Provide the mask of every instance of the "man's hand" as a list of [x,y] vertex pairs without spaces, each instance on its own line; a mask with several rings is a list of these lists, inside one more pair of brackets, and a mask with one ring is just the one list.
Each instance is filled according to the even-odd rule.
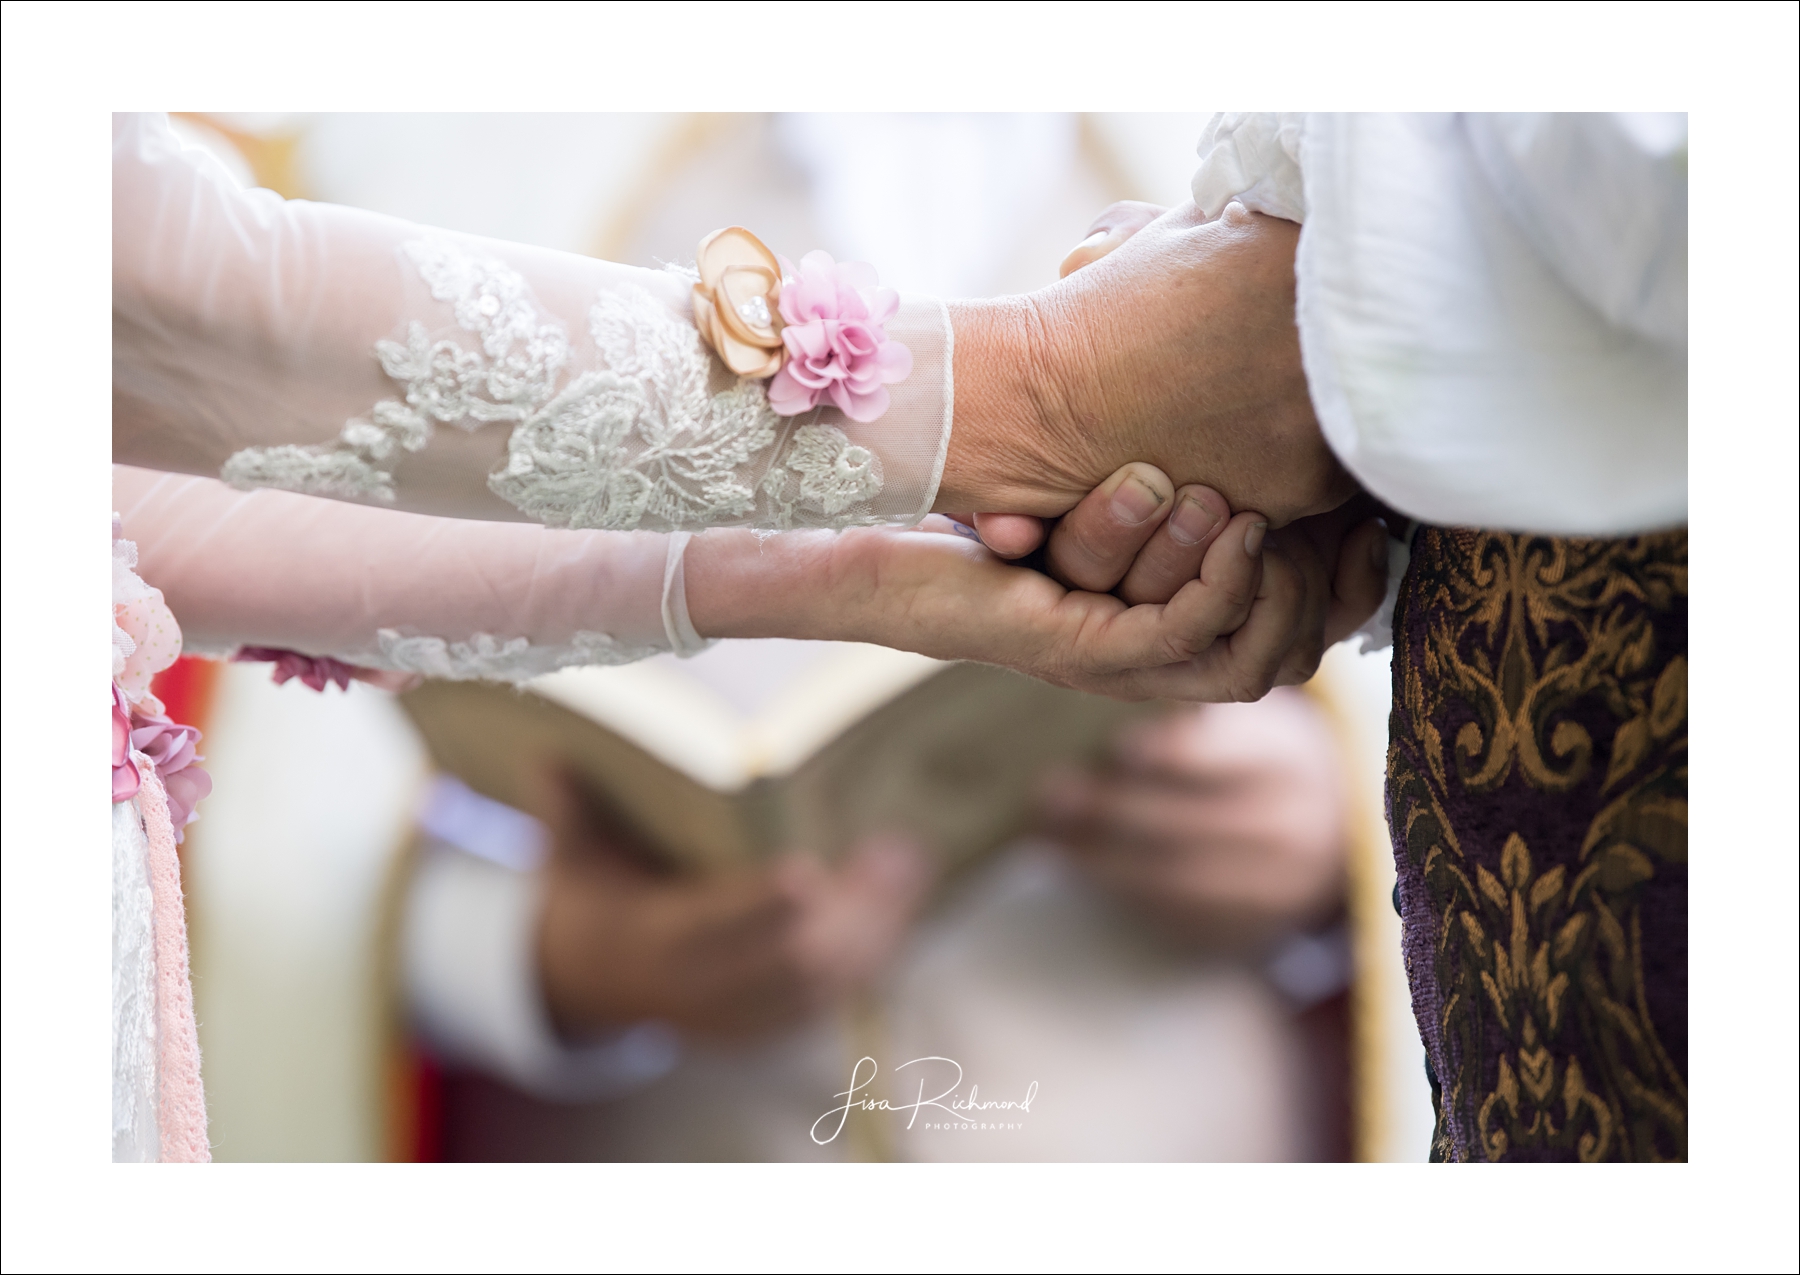
[[837,867],[796,856],[765,867],[701,876],[678,875],[647,856],[633,836],[570,780],[557,780],[546,806],[553,842],[537,939],[540,981],[553,1021],[561,1032],[573,1037],[652,1018],[705,1037],[740,1037],[776,1029],[824,1009],[878,975],[898,947],[928,892],[933,869],[919,848],[901,839],[871,839]]
[[1325,921],[1342,900],[1345,862],[1346,790],[1342,757],[1320,712],[1300,692],[1282,691],[1255,705],[1219,705],[1184,709],[1124,732],[1109,769],[1059,772],[1044,786],[1047,825],[1091,878],[1177,936],[1215,949],[1252,950],[1283,933]]
[[713,637],[796,636],[877,643],[944,659],[974,660],[1002,665],[1057,684],[1126,699],[1159,697],[1213,701],[1261,698],[1273,684],[1300,635],[1308,601],[1306,580],[1285,556],[1262,552],[1260,518],[1244,514],[1230,520],[1210,541],[1197,573],[1164,604],[1129,606],[1115,596],[1068,589],[1043,573],[1003,562],[982,545],[973,530],[935,514],[917,531],[855,528],[841,532],[793,532],[759,542],[752,533],[712,533],[696,538],[686,557],[689,610],[698,632]]
[[1071,255],[1083,267],[1039,293],[954,306],[956,417],[937,507],[1053,516],[1064,513],[1126,461],[1141,460],[1160,468],[1179,484],[1206,483],[1235,509],[1260,509],[1273,527],[1336,507],[1355,487],[1324,442],[1313,414],[1295,326],[1294,253],[1299,227],[1232,206],[1210,223],[1189,203],[1142,224],[1148,205],[1117,206],[1095,226],[1102,234]]
[[[1175,490],[1167,477],[1153,467],[1138,462],[1124,467],[1047,530],[1043,520],[1013,515],[963,515],[991,548],[997,538],[1015,559],[1044,549],[1036,564],[1062,583],[1091,592],[1111,592],[1132,605],[1164,603],[1198,575],[1201,562],[1232,516],[1217,491],[1195,485]],[[1360,494],[1329,513],[1303,519],[1262,537],[1262,553],[1284,560],[1295,571],[1302,593],[1301,617],[1289,648],[1284,654],[1274,684],[1293,685],[1311,677],[1326,648],[1354,632],[1372,615],[1384,596],[1387,582],[1387,533],[1374,502]]]
[[[1042,566],[1060,581],[1087,591],[1111,591],[1132,604],[1165,602],[1193,576],[1206,546],[1231,512],[1220,493],[1196,483],[1177,490],[1162,471],[1139,461],[1123,466],[1065,517],[1048,526],[1043,518],[1011,513],[977,513],[961,516],[1000,557],[1014,559],[1033,554],[1049,539]],[[1387,536],[1374,517],[1380,510],[1366,495],[1358,493],[1332,511],[1300,520],[1268,540],[1269,549],[1290,558],[1306,584],[1307,616],[1293,650],[1283,662],[1279,683],[1293,684],[1311,677],[1325,648],[1353,632],[1372,614],[1386,592]],[[1107,208],[1090,224],[1088,236],[1061,262],[1062,278],[1103,259],[1167,213],[1166,208],[1124,200]]]

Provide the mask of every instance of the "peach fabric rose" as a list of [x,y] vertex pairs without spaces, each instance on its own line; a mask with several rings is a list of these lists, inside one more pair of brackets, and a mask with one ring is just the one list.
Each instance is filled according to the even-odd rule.
[[696,264],[701,277],[692,290],[695,322],[702,336],[730,370],[741,377],[762,378],[776,374],[785,358],[777,310],[782,289],[781,267],[775,256],[754,235],[740,227],[727,227],[704,238],[697,249]]

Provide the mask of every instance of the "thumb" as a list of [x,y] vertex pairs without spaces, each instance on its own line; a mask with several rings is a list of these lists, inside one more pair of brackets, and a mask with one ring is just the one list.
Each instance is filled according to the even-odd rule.
[[1044,520],[1033,516],[1003,513],[976,513],[972,515],[974,527],[985,545],[998,556],[1004,559],[1016,559],[1032,553],[1044,542],[1046,532]]
[[1137,201],[1119,201],[1106,209],[1089,225],[1089,235],[1065,257],[1059,268],[1059,278],[1063,278],[1110,253],[1167,210],[1163,207]]

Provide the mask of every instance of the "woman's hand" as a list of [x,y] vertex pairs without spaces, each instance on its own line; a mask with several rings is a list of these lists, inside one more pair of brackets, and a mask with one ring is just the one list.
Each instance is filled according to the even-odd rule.
[[946,659],[966,659],[1002,665],[1054,683],[1125,699],[1252,700],[1274,686],[1302,633],[1309,606],[1307,581],[1286,555],[1263,552],[1267,529],[1259,515],[1243,514],[1224,522],[1208,543],[1195,577],[1183,583],[1166,603],[1132,606],[1112,595],[1070,589],[1043,573],[1003,561],[982,545],[972,529],[937,515],[919,530],[855,529],[841,533],[799,532],[759,541],[752,533],[714,532],[697,537],[687,551],[688,605],[696,630],[709,637],[792,637],[872,642]]

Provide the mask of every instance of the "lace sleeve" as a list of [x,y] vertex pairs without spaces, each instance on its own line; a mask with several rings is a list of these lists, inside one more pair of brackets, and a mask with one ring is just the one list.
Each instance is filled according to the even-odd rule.
[[216,480],[114,466],[112,490],[125,535],[137,541],[141,573],[161,589],[190,653],[223,657],[245,646],[277,647],[363,666],[455,680],[481,679],[520,682],[565,666],[628,663],[668,649],[689,655],[703,645],[687,617],[681,558],[687,535],[569,531],[438,518],[315,499],[280,491],[237,492]]
[[369,213],[240,189],[217,160],[181,144],[161,117],[122,116],[114,137],[114,458],[136,465],[215,476],[240,489],[267,487],[428,513],[579,529],[666,531],[724,525],[773,529],[916,523],[930,510],[947,447],[952,409],[949,316],[936,299],[906,297],[887,331],[914,351],[914,368],[879,421],[859,425],[830,408],[788,419],[771,412],[762,383],[731,377],[701,342],[691,319],[690,277],[436,231]]

